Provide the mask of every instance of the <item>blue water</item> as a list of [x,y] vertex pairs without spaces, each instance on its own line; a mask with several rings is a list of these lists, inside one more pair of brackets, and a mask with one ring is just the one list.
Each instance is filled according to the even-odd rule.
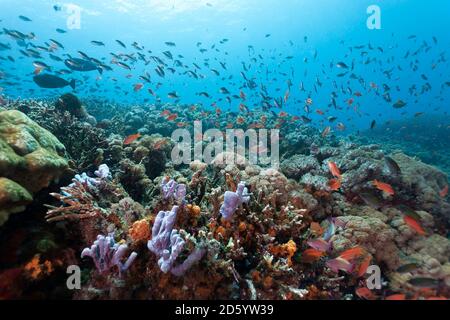
[[[308,115],[316,125],[324,116],[316,115],[316,108],[325,111],[325,117],[336,116],[349,130],[367,128],[372,120],[379,122],[413,116],[418,112],[443,114],[449,110],[450,88],[444,84],[450,80],[450,67],[448,52],[450,41],[450,1],[393,0],[387,1],[343,0],[146,0],[72,1],[81,8],[81,29],[68,29],[66,8],[69,3],[44,0],[0,0],[0,28],[19,30],[26,34],[34,32],[37,38],[28,41],[35,45],[42,45],[51,38],[63,44],[65,48],[52,53],[65,59],[64,53],[79,57],[77,51],[82,51],[112,67],[113,71],[81,73],[60,76],[68,80],[74,78],[80,80],[75,93],[82,97],[92,96],[135,104],[153,103],[155,99],[147,90],[152,89],[163,103],[175,101],[166,95],[175,90],[180,97],[180,103],[210,105],[215,102],[220,108],[236,110],[241,101],[235,98],[229,104],[224,98],[244,92],[248,97],[246,103],[251,109],[260,106],[261,85],[266,86],[269,97],[278,98],[285,96],[288,79],[292,82],[290,97],[282,110],[297,115]],[[28,98],[56,96],[72,89],[41,89],[32,81],[35,59],[51,65],[53,71],[67,68],[63,63],[50,60],[46,52],[42,53],[43,59],[26,58],[19,52],[20,46],[7,35],[1,34],[0,43],[12,45],[12,50],[0,51],[0,69],[5,75],[0,81],[5,96]],[[174,64],[161,53],[169,49],[176,60],[179,54],[184,57],[179,59],[186,67],[174,67],[176,71],[173,75],[167,69],[165,78],[159,77],[154,70],[158,64],[152,60],[147,66],[140,60],[134,64],[127,62],[133,68],[130,72],[111,63],[111,53],[143,53],[148,60],[151,55],[161,58],[170,67]],[[367,15],[366,8],[375,3],[381,7],[381,30],[369,30],[366,25]],[[365,81],[365,86],[348,76],[336,77],[343,71],[336,68],[335,64],[342,61],[350,66],[354,60],[354,73]],[[389,85],[392,102],[388,103],[369,86],[370,81],[376,84],[379,92],[383,93],[382,84]],[[247,69],[246,78],[253,78],[258,86],[254,91],[243,87],[243,61]],[[426,82],[431,85],[431,90],[415,97],[407,91],[412,85],[416,85],[418,93]],[[414,52],[425,42],[429,48],[405,59],[406,51]],[[152,83],[146,83],[138,78],[145,70],[151,74]],[[304,102],[309,96],[313,101],[310,114],[305,114]],[[404,109],[394,109],[391,105],[399,99],[408,104]],[[332,91],[337,92],[337,109],[329,105]],[[183,73],[190,70],[204,77],[196,80]],[[146,86],[138,92],[134,92],[133,85],[143,82]],[[93,46],[91,40],[104,41],[105,47]],[[146,49],[140,51],[130,46],[135,41]],[[195,94],[204,91],[209,92],[211,100]],[[231,95],[219,94],[220,87],[226,87]],[[365,45],[365,49],[349,51],[349,47]],[[125,50],[116,43],[116,38],[128,45]],[[382,71],[392,70],[392,78],[388,79]],[[29,22],[18,19],[20,14],[33,20]],[[176,42],[176,47],[167,47],[166,41]],[[56,33],[56,28],[68,30],[65,34]],[[410,70],[411,61],[418,67],[417,71]],[[220,72],[220,77],[213,74],[210,69],[215,69]],[[53,5],[61,5],[62,11],[55,11]],[[218,62],[225,62],[227,70],[223,69]],[[209,59],[210,68],[204,65],[205,59]],[[305,88],[304,92],[299,89],[301,81]],[[196,71],[193,63],[197,64],[202,68]],[[368,52],[367,56],[361,57],[362,50]],[[360,92],[363,96],[355,97],[354,92]],[[350,106],[348,102],[350,98],[356,101]],[[200,47],[209,50],[201,54]],[[440,56],[442,61],[433,68]],[[8,61],[7,56],[14,58],[14,62]],[[335,79],[338,89],[332,88]],[[317,87],[317,78],[323,84]],[[249,46],[253,46],[254,51],[249,52]],[[408,39],[412,34],[418,38]],[[370,57],[371,63],[364,64]],[[374,49],[368,49],[369,42]],[[221,44],[222,39],[230,40]]]

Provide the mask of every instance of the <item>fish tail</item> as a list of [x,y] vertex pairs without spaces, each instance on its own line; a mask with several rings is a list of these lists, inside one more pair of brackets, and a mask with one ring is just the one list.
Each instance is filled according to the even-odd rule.
[[72,79],[69,84],[72,88],[74,90],[75,90],[76,84],[76,83],[75,79]]

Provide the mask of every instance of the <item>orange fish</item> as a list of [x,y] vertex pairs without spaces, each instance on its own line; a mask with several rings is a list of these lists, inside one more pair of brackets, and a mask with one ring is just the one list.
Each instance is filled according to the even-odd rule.
[[134,85],[134,92],[136,92],[142,89],[144,85],[142,83],[138,83]]
[[39,75],[42,71],[44,68],[42,68],[36,67],[34,73],[35,75]]
[[282,111],[283,112],[280,112],[278,116],[281,117],[286,117],[288,114],[286,112]]
[[363,95],[359,92],[356,92],[353,94],[357,97],[361,97]]
[[172,114],[168,116],[167,119],[169,121],[173,121],[177,119],[178,117],[178,115],[176,114]]
[[318,109],[317,108],[316,113],[320,115],[324,115],[324,112],[322,110]]
[[240,91],[240,97],[242,100],[246,100],[246,96],[244,92],[242,91]]
[[328,164],[329,169],[333,176],[339,179],[342,177],[340,170],[336,164],[336,163],[333,162],[331,160]]
[[426,233],[419,223],[419,222],[412,218],[413,217],[407,216],[405,215],[403,218],[404,222],[411,228],[417,232],[418,234],[423,236],[427,234]]
[[288,100],[290,95],[290,91],[288,90],[287,90],[284,96],[284,102],[286,103]]
[[245,120],[243,117],[239,116],[236,120],[236,121],[238,124],[242,124],[246,121]]
[[158,150],[159,150],[168,143],[168,141],[163,139],[164,140],[161,140],[155,143],[154,147],[153,148],[153,149]]
[[359,298],[367,300],[373,300],[375,299],[375,295],[366,287],[361,287],[357,289],[356,289],[355,293]]
[[312,222],[310,226],[310,229],[313,234],[319,237],[323,234],[324,230],[323,229],[320,225],[320,224],[316,222]]
[[241,103],[239,106],[240,111],[243,112],[248,112],[248,110],[247,106]]
[[376,89],[378,87],[377,84],[373,83],[375,82],[370,82],[370,87],[374,89]]
[[359,246],[352,248],[347,250],[340,254],[339,258],[349,261],[353,260],[364,255],[366,252],[367,251],[363,248]]
[[394,294],[392,295],[391,295],[385,298],[385,300],[396,301],[401,301],[406,300],[406,295],[404,294]]
[[313,104],[313,100],[311,98],[307,98],[309,99],[306,99],[305,103],[307,104],[305,105],[311,106]]
[[393,196],[395,193],[395,192],[391,185],[390,185],[386,183],[381,182],[377,180],[373,180],[372,183],[377,189],[384,192],[389,195]]
[[216,108],[216,114],[219,115],[223,112],[222,111],[220,108]]
[[347,102],[350,107],[354,102],[354,99],[352,98],[350,98]]
[[338,191],[341,187],[341,180],[339,179],[332,179],[328,181],[328,187],[329,187],[331,191]]
[[125,138],[124,142],[122,143],[125,145],[129,145],[141,137],[141,134],[138,133],[138,134],[131,135]]
[[361,263],[358,270],[358,277],[363,277],[366,273],[367,269],[369,266],[371,262],[372,258],[370,255],[367,255]]
[[328,126],[322,131],[322,134],[321,134],[323,138],[327,137],[330,133],[331,132],[331,128],[332,127]]
[[161,116],[165,116],[170,114],[170,111],[168,110],[164,110],[161,114]]
[[254,123],[248,127],[250,128],[248,129],[253,129],[257,128],[255,129],[260,129],[264,128],[264,125],[260,123]]
[[302,259],[304,263],[312,263],[318,260],[325,255],[325,253],[315,249],[310,248],[305,250],[302,255]]
[[182,122],[178,122],[177,125],[177,127],[182,128],[186,126],[186,123]]
[[447,184],[439,193],[439,195],[443,198],[444,198],[448,195],[449,187]]

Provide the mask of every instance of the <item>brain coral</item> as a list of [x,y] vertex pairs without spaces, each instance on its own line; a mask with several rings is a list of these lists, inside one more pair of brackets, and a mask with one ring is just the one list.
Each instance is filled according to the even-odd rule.
[[57,180],[68,166],[68,161],[64,158],[65,148],[50,132],[44,129],[30,119],[24,114],[16,110],[0,111],[0,226],[4,223],[10,214],[23,210],[25,204],[29,203],[32,199],[31,194],[36,192],[48,186],[52,181]]

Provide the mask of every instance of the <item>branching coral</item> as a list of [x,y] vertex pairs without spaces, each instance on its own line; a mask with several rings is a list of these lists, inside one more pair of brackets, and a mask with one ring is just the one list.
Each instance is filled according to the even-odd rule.
[[103,213],[105,211],[97,205],[93,193],[93,189],[99,186],[103,183],[110,177],[110,172],[108,166],[102,164],[95,173],[98,178],[93,178],[84,173],[81,175],[76,175],[72,183],[67,187],[61,188],[61,194],[53,193],[51,195],[58,200],[64,203],[65,206],[57,207],[48,206],[51,210],[47,211],[46,220],[49,222],[53,222],[65,220],[78,220],[95,217]]
[[54,222],[66,220],[78,220],[90,218],[100,215],[104,212],[102,208],[98,207],[92,194],[88,190],[88,186],[76,180],[71,186],[62,188],[62,192],[66,195],[54,193],[50,194],[60,201],[64,203],[64,206],[59,207],[47,206],[51,209],[46,213],[46,220],[49,222]]

